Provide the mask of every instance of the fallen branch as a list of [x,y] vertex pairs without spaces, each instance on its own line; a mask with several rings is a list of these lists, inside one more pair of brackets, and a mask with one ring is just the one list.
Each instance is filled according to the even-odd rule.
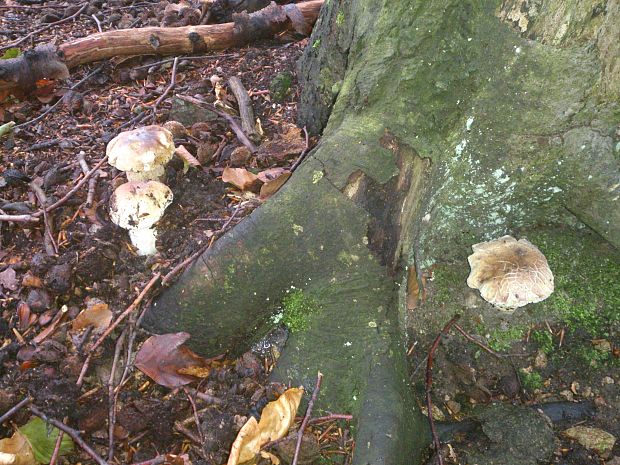
[[38,47],[17,58],[0,61],[0,90],[19,88],[25,91],[32,89],[37,80],[68,74],[68,69],[84,64],[111,58],[116,56],[197,54],[237,47],[264,38],[268,38],[286,30],[293,30],[308,35],[319,13],[323,0],[312,0],[296,4],[277,5],[273,2],[267,7],[252,14],[242,13],[234,15],[233,22],[221,24],[172,28],[160,27],[150,27],[135,29],[116,30],[93,34],[58,46]]
[[25,214],[21,215],[0,214],[0,221],[23,222],[37,222],[40,220],[39,219],[33,216]]
[[252,105],[247,91],[238,77],[234,76],[229,79],[230,87],[237,101],[240,116],[242,124],[242,128],[251,138],[256,136],[254,127],[255,121]]
[[22,408],[32,402],[32,398],[29,396],[27,396],[14,406],[11,408],[1,416],[0,417],[0,425],[5,421],[9,419],[10,418]]

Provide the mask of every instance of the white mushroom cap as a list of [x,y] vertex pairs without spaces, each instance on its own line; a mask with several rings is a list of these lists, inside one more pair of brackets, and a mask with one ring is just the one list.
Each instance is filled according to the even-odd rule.
[[518,240],[508,235],[498,239],[473,245],[473,254],[467,258],[472,270],[467,280],[468,286],[479,290],[483,299],[502,310],[510,312],[517,308],[546,299],[554,291],[554,278],[546,259],[538,248],[525,239]]
[[175,148],[172,133],[165,128],[155,125],[151,125],[120,133],[108,143],[106,150],[109,164],[126,173],[129,181],[160,180],[164,173],[164,168],[173,156]]
[[165,210],[173,200],[173,194],[169,187],[157,181],[148,181],[146,182],[130,182],[120,185],[115,191],[110,200],[110,218],[114,223],[123,228],[129,230],[130,237],[133,245],[137,247],[140,255],[150,255],[155,253],[156,231],[152,227],[163,215]]

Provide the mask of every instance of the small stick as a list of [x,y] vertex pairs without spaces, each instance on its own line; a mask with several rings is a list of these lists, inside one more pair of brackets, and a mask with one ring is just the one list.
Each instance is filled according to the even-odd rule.
[[45,230],[45,235],[46,239],[44,241],[46,252],[50,257],[58,254],[59,249],[54,237],[52,220],[46,208],[47,202],[47,198],[41,187],[34,182],[30,182],[30,187],[34,192],[43,211]]
[[305,158],[308,152],[309,146],[309,136],[306,127],[304,125],[303,130],[305,134],[305,148],[300,155],[293,165],[291,166],[290,171],[291,172],[295,171],[297,168]]
[[39,219],[33,216],[24,214],[20,215],[0,214],[0,221],[15,222],[37,222],[40,220]]
[[[238,54],[220,54],[218,55],[196,56],[180,56],[178,60],[199,60],[212,59],[232,57],[238,57]],[[134,67],[132,69],[136,70],[148,68],[168,63],[174,61],[174,58],[170,58]]]
[[234,76],[228,80],[231,89],[237,101],[242,124],[242,129],[251,137],[256,135],[254,127],[255,121],[252,105],[247,91],[238,77]]
[[169,272],[166,274],[162,280],[162,286],[167,284],[175,275],[186,267],[190,264],[207,250],[211,247],[217,237],[225,232],[232,221],[240,209],[241,204],[239,204],[231,216],[224,225],[220,229],[216,231],[207,245],[203,246],[196,252],[176,266]]
[[205,107],[217,115],[226,119],[236,135],[239,141],[249,149],[252,153],[256,153],[258,150],[256,146],[252,143],[239,125],[232,116],[219,110],[213,105],[205,101],[188,96],[182,95],[176,95],[179,99],[201,106]]
[[108,463],[95,452],[81,437],[78,431],[55,419],[49,417],[43,412],[33,405],[30,405],[29,410],[35,415],[69,435],[73,440],[76,443],[87,453],[92,457],[94,461],[100,465],[108,465]]
[[[64,431],[60,430],[56,441],[54,450],[51,458],[50,459],[49,465],[55,465],[56,462],[58,458],[60,451],[60,449],[64,435]],[[63,423],[67,424],[68,418],[68,417],[63,418]]]
[[96,341],[90,351],[84,363],[77,381],[76,385],[81,386],[83,382],[85,374],[88,369],[93,353],[103,342],[112,331],[131,313],[138,307],[146,295],[161,277],[161,273],[156,273],[132,303],[104,332]]
[[338,420],[343,420],[350,421],[353,419],[353,415],[347,414],[328,414],[330,415],[319,417],[317,417],[309,420],[308,424],[315,424],[329,421]]
[[[87,207],[91,207],[94,202],[95,191],[97,182],[99,176],[99,172],[96,172],[89,180],[88,187],[86,205]],[[78,154],[78,162],[81,168],[85,176],[90,170],[87,163],[85,159],[85,152],[81,150]]]
[[[33,119],[20,124],[15,126],[16,129],[24,127],[35,123],[41,120],[55,109],[62,103],[62,99],[58,99],[55,103],[39,116]],[[77,83],[70,87],[70,91],[75,89],[98,73],[104,68],[104,65],[101,65]]]
[[4,423],[4,422],[10,418],[22,408],[27,405],[31,403],[33,399],[29,396],[27,396],[14,406],[11,408],[1,416],[0,417],[0,424]]
[[95,167],[88,172],[68,193],[56,202],[50,206],[36,212],[31,216],[35,217],[39,217],[43,215],[45,211],[49,212],[57,208],[65,203],[87,182],[90,177],[96,173],[99,168],[107,161],[107,154],[95,165]]
[[318,373],[316,385],[311,398],[308,404],[305,416],[299,429],[298,434],[295,451],[292,463],[292,465],[297,465],[304,431],[310,419],[310,416],[320,388],[322,380],[323,375],[320,371]]
[[108,448],[109,446],[108,455],[108,461],[113,461],[114,457],[114,430],[116,419],[116,405],[117,397],[114,392],[115,388],[114,377],[115,379],[116,370],[122,347],[127,331],[127,326],[121,333],[116,342],[115,351],[110,375],[108,381],[108,401],[109,405],[108,420]]
[[20,39],[15,41],[14,42],[0,47],[0,51],[10,48],[15,47],[20,44],[27,40],[31,37],[35,35],[45,31],[55,26],[63,24],[72,20],[81,14],[85,10],[88,5],[88,2],[85,2],[77,12],[72,15],[68,17],[55,22],[51,23],[28,34],[24,36]]
[[156,114],[158,106],[166,97],[170,92],[176,85],[176,75],[177,71],[178,57],[175,57],[173,63],[171,74],[171,81],[169,85],[165,90],[163,94],[157,99],[153,105],[152,110],[152,116],[154,122],[156,119]]
[[433,407],[431,395],[432,383],[432,370],[434,353],[438,346],[442,336],[448,333],[452,325],[454,325],[461,316],[457,314],[448,322],[434,340],[428,353],[427,362],[425,386],[426,394],[426,401],[428,413],[428,418],[434,445],[438,458],[439,465],[443,465],[443,458],[441,454],[441,443],[435,427],[434,419],[432,415]]
[[101,33],[103,32],[102,27],[102,26],[99,20],[96,16],[97,15],[93,14],[91,16],[95,22],[97,26],[98,31]]
[[454,328],[460,333],[468,340],[481,348],[487,352],[495,357],[500,359],[504,357],[503,355],[496,352],[489,347],[477,340],[472,336],[462,329],[460,325],[454,323]]

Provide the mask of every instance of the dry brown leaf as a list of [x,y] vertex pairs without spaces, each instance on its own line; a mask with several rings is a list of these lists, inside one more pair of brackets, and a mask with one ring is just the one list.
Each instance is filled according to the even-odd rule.
[[286,182],[290,178],[291,174],[289,171],[283,168],[272,168],[261,172],[257,175],[260,180],[264,182],[260,190],[260,196],[261,200],[265,200],[279,190]]
[[194,366],[179,369],[178,372],[180,374],[192,376],[198,378],[206,378],[209,376],[211,369],[208,367]]
[[200,162],[182,145],[179,145],[175,150],[175,154],[181,158],[185,162],[189,165],[197,168],[201,166]]
[[263,409],[259,423],[253,416],[249,419],[239,432],[237,437],[232,446],[227,465],[235,465],[244,463],[252,459],[260,452],[260,448],[268,442],[282,438],[286,435],[294,421],[304,390],[300,388],[290,388],[276,400],[271,402]]
[[280,460],[278,457],[271,453],[266,451],[260,451],[260,455],[264,458],[270,460],[273,465],[278,465],[280,464]]
[[258,192],[263,183],[257,176],[243,168],[235,168],[225,167],[222,176],[223,182],[229,183],[243,191],[249,191]]
[[147,339],[136,356],[135,366],[157,383],[170,388],[176,388],[190,383],[196,380],[196,377],[181,373],[180,370],[196,366],[209,367],[209,361],[201,357],[182,345],[191,336],[187,333],[181,332],[153,336]]
[[271,141],[266,141],[259,147],[258,154],[258,158],[264,160],[284,161],[286,159],[290,156],[299,154],[306,148],[305,139],[302,135],[300,129],[291,125],[285,133],[276,135]]
[[0,465],[36,465],[33,449],[26,437],[21,432],[16,431],[11,438],[7,438],[0,440]]
[[34,275],[30,272],[29,272],[24,275],[24,276],[22,280],[22,286],[25,287],[42,288],[43,284],[42,279]]
[[73,322],[72,329],[75,330],[80,330],[92,325],[95,332],[105,330],[109,325],[112,319],[113,314],[106,303],[96,298],[91,298],[87,304],[87,308],[78,315]]

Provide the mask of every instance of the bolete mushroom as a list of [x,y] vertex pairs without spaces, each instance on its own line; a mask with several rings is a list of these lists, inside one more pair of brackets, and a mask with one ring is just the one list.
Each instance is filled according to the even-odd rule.
[[126,173],[128,181],[163,180],[165,166],[173,156],[175,150],[172,132],[160,126],[151,125],[120,133],[108,143],[106,150],[109,164]]
[[130,182],[120,185],[114,192],[110,201],[110,218],[117,225],[129,231],[129,235],[132,243],[138,250],[139,255],[151,255],[156,253],[156,237],[157,233],[153,226],[163,215],[165,210],[173,200],[173,194],[169,187],[157,181],[145,181],[143,182]]
[[536,246],[525,239],[517,240],[513,237],[508,235],[491,241],[479,243],[472,246],[473,252],[468,258],[471,269],[467,282],[468,286],[480,291],[482,298],[503,311],[510,312],[517,308],[546,299],[554,291],[554,278],[545,257]]

